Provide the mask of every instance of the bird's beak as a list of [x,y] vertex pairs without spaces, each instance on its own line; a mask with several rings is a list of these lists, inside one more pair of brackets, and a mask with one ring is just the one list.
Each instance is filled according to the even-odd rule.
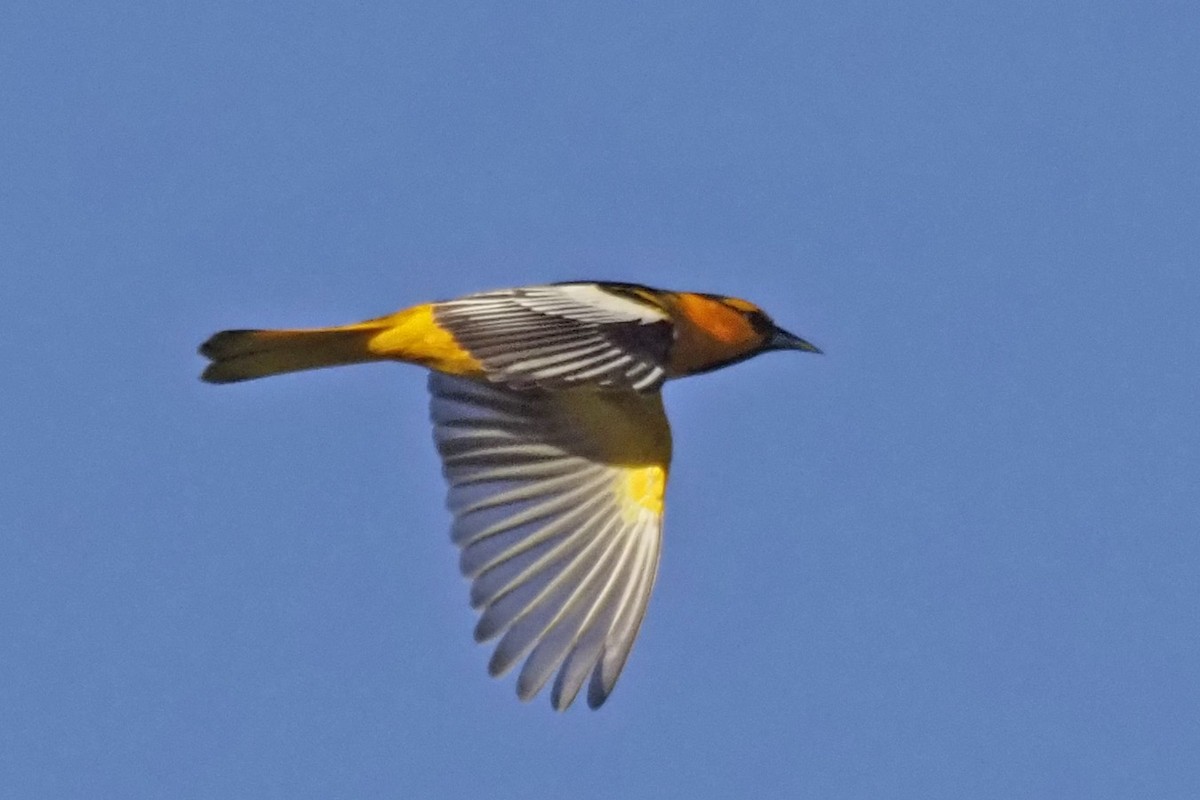
[[823,354],[819,348],[802,338],[777,327],[764,345],[765,350],[797,350],[819,354]]

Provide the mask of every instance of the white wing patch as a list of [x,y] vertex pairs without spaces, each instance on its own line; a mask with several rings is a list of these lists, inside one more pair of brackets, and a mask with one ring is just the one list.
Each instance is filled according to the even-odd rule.
[[[608,462],[598,455],[612,447],[597,440],[605,434],[572,413],[572,405],[583,393],[516,390],[433,372],[430,378],[435,439],[450,487],[448,505],[454,516],[452,539],[461,549],[461,570],[471,581],[471,604],[482,612],[474,633],[478,642],[500,637],[488,667],[491,674],[502,675],[523,660],[517,683],[517,694],[525,701],[537,694],[557,671],[550,698],[556,709],[569,707],[590,674],[588,701],[593,708],[603,703],[615,684],[636,637],[655,578],[661,538],[661,508],[667,464],[626,465]],[[653,428],[660,422],[651,412],[638,425]],[[657,394],[645,407],[662,411]]]
[[436,304],[435,318],[472,356],[481,362],[489,379],[517,388],[536,386],[554,388],[585,384],[601,387],[643,391],[657,389],[663,381],[674,329],[668,314],[659,308],[607,291],[594,284],[559,284],[479,293]]

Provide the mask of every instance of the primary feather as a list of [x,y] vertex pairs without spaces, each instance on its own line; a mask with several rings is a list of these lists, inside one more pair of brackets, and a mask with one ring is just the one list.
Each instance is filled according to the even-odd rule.
[[[483,611],[475,632],[479,641],[500,637],[488,670],[500,675],[525,659],[517,685],[522,700],[536,695],[556,670],[561,673],[551,700],[558,709],[570,705],[587,673],[594,675],[588,703],[596,707],[607,698],[636,638],[654,580],[661,534],[661,494],[669,461],[669,434],[659,395],[629,393],[614,401],[612,393],[510,388],[434,373],[429,380],[434,436],[450,487],[448,504],[455,517],[451,536],[461,549],[461,569],[472,581],[471,602]],[[646,439],[667,445],[648,455],[642,442],[624,446],[609,439],[610,432],[632,426],[643,431]],[[650,488],[650,497],[630,494],[630,474],[642,469],[661,470],[663,482]]]

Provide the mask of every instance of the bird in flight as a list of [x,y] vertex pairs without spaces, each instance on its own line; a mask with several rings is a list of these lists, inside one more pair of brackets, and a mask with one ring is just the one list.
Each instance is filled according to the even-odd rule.
[[230,383],[302,370],[375,361],[399,361],[428,367],[434,437],[449,489],[453,542],[459,547],[461,572],[471,581],[470,601],[480,614],[474,635],[478,642],[499,638],[487,669],[497,677],[522,662],[516,686],[519,698],[529,700],[554,677],[550,698],[555,709],[566,710],[587,681],[587,704],[597,709],[610,695],[638,633],[655,579],[660,550],[664,496],[671,455],[671,438],[660,390],[666,380],[702,373],[772,350],[821,351],[811,343],[778,327],[760,308],[744,300],[712,294],[666,291],[629,283],[571,282],[474,293],[457,299],[423,304],[359,323],[319,329],[221,331],[198,349],[210,361],[201,378],[209,383]]

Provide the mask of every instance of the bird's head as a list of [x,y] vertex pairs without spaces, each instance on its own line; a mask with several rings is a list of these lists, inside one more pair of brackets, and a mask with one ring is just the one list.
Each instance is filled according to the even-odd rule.
[[806,340],[779,327],[759,306],[743,299],[711,294],[681,293],[675,297],[682,324],[678,326],[673,358],[676,374],[691,374],[703,372],[740,361],[769,350],[796,350],[820,354],[821,350]]
[[739,298],[719,297],[718,301],[742,316],[745,322],[753,332],[755,342],[754,353],[772,350],[797,350],[819,354],[823,353],[820,349],[808,341],[781,328],[761,308],[754,304]]

